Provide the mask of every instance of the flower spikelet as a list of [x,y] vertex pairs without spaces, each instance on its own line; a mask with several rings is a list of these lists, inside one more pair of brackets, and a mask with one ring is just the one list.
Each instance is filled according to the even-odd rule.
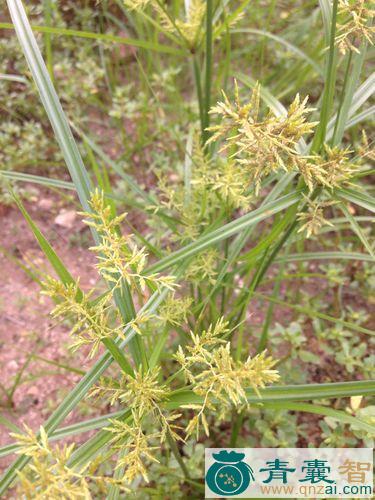
[[139,422],[135,421],[130,425],[125,422],[117,420],[110,420],[110,425],[106,430],[113,434],[111,442],[114,447],[120,449],[122,453],[121,457],[118,461],[116,468],[120,468],[124,467],[125,471],[122,480],[126,483],[130,484],[136,476],[142,475],[145,481],[148,481],[147,469],[145,461],[158,462],[157,458],[154,455],[154,451],[158,450],[160,446],[151,446],[151,440],[160,440],[160,433],[154,433],[145,435]]
[[305,196],[305,200],[308,204],[308,208],[306,212],[301,212],[297,214],[298,221],[303,222],[303,224],[298,231],[299,232],[305,231],[308,239],[312,235],[316,235],[320,230],[323,226],[328,226],[335,227],[332,223],[324,217],[324,208],[331,206],[336,202],[328,201],[324,202],[318,201],[313,201]]
[[206,2],[203,0],[190,0],[185,19],[172,19],[164,4],[158,0],[124,0],[125,5],[130,9],[135,10],[142,11],[149,6],[158,17],[160,23],[166,32],[182,37],[185,40],[189,47],[193,49],[199,41],[199,36],[205,15],[206,9]]
[[206,10],[206,2],[202,0],[191,0],[189,3],[188,11],[186,14],[186,21],[176,20],[176,26],[179,31],[186,40],[191,48],[195,46],[198,40],[199,34],[201,30]]
[[116,402],[120,402],[124,404],[131,410],[132,416],[134,421],[141,423],[143,418],[150,416],[155,417],[161,427],[161,440],[165,438],[167,432],[176,439],[181,439],[176,432],[179,428],[174,422],[179,415],[173,414],[166,416],[162,410],[160,405],[168,397],[169,391],[166,386],[159,382],[160,368],[155,368],[152,374],[149,370],[145,372],[141,369],[135,370],[134,376],[128,375],[123,375],[119,382],[111,380],[102,379],[100,384],[91,391],[91,396],[102,396],[109,401],[112,405]]
[[19,482],[18,489],[19,498],[26,498],[32,500],[40,500],[60,498],[64,500],[78,499],[87,500],[92,498],[89,488],[89,483],[93,482],[100,486],[117,483],[121,487],[119,482],[103,476],[94,475],[95,467],[85,467],[79,471],[70,467],[68,463],[74,449],[75,444],[50,447],[47,435],[43,427],[40,428],[39,437],[34,434],[29,428],[25,426],[25,434],[11,434],[20,444],[19,454],[25,455],[31,458],[31,464],[22,471],[18,471]]
[[344,184],[350,184],[350,179],[358,170],[358,165],[357,165],[349,160],[349,156],[351,152],[349,149],[341,149],[337,147],[330,148],[327,144],[325,147],[326,159],[320,161],[320,166],[324,171],[324,179],[323,184],[327,187],[331,188],[339,187]]
[[126,374],[122,376],[119,382],[110,379],[102,378],[99,385],[95,386],[91,392],[90,396],[102,396],[109,400],[111,405],[118,401],[125,403],[127,407],[131,409],[133,413],[139,421],[142,417],[155,410],[168,393],[167,388],[159,382],[160,369],[155,369],[152,374],[149,370],[145,372],[141,368],[134,371],[134,376]]
[[152,0],[124,0],[124,4],[130,9],[135,10],[142,10],[146,8],[151,2],[152,4]]
[[[106,429],[113,434],[112,443],[113,447],[121,450],[121,455],[117,467],[125,467],[123,481],[129,483],[138,475],[142,475],[144,479],[148,481],[146,470],[145,460],[157,462],[153,452],[160,449],[160,445],[165,441],[167,434],[174,440],[182,440],[177,432],[181,428],[174,422],[182,415],[176,414],[165,415],[160,406],[161,402],[166,399],[169,392],[165,386],[159,382],[160,369],[156,369],[153,373],[149,371],[145,372],[140,367],[139,371],[135,371],[134,376],[124,375],[119,383],[103,381],[101,386],[95,388],[92,394],[96,395],[101,394],[110,399],[111,404],[117,401],[124,403],[131,411],[132,425],[119,420],[110,420],[110,426]],[[159,425],[160,431],[146,435],[143,429],[143,421],[149,417],[154,417]],[[155,441],[159,445],[151,446],[150,441]]]
[[219,194],[220,198],[227,202],[230,207],[236,209],[241,208],[247,210],[250,208],[251,197],[247,193],[249,182],[248,176],[246,171],[238,167],[238,166],[234,161],[231,160],[219,163],[216,173],[213,175],[212,188],[214,190]]
[[296,159],[296,165],[300,173],[303,177],[310,191],[320,186],[332,189],[346,185],[351,185],[351,179],[359,168],[359,164],[349,160],[349,156],[351,152],[349,149],[341,149],[337,147],[332,148],[325,144],[325,150],[323,155],[319,156],[301,156]]
[[306,115],[313,109],[306,107],[307,97],[303,100],[297,95],[288,110],[286,116],[276,117],[270,110],[263,120],[260,116],[260,89],[258,85],[254,88],[250,101],[243,106],[240,101],[237,83],[235,83],[234,105],[223,92],[224,101],[219,103],[211,109],[210,113],[220,115],[221,123],[208,129],[213,134],[209,140],[209,142],[224,138],[225,142],[220,151],[228,150],[232,159],[248,174],[249,182],[255,183],[255,193],[259,193],[262,179],[269,174],[281,168],[287,171],[295,169],[298,156],[296,149],[297,144],[303,135],[310,133],[317,123],[306,122]]
[[88,225],[95,228],[100,237],[100,243],[90,249],[97,254],[98,261],[97,268],[102,276],[115,288],[121,288],[123,279],[133,290],[138,287],[143,291],[147,285],[153,288],[158,288],[165,287],[172,290],[177,286],[172,276],[161,276],[157,274],[148,275],[144,272],[147,260],[147,254],[144,248],[140,248],[134,243],[132,235],[125,236],[120,234],[119,229],[119,224],[126,217],[126,213],[119,216],[113,216],[111,210],[110,206],[106,204],[103,192],[97,190],[91,195],[90,205],[93,211],[82,213],[87,218],[83,221]]
[[336,43],[341,53],[345,55],[347,51],[353,51],[359,53],[358,47],[365,39],[371,44],[373,44],[375,29],[371,24],[375,13],[374,4],[367,0],[339,0],[338,17],[338,26],[336,39]]
[[203,332],[201,336],[191,333],[193,346],[186,346],[186,352],[180,346],[175,358],[182,367],[188,380],[192,385],[194,392],[205,399],[202,405],[187,405],[188,408],[199,410],[186,429],[188,435],[195,431],[199,432],[199,425],[200,419],[207,435],[208,427],[205,415],[205,410],[211,410],[216,412],[219,418],[223,418],[233,406],[238,409],[248,404],[245,389],[251,386],[259,396],[259,389],[270,383],[277,381],[279,377],[277,370],[273,369],[275,362],[271,357],[267,356],[265,351],[253,357],[249,356],[245,362],[235,361],[230,351],[230,343],[221,338],[228,332],[227,324],[222,318],[216,325]]
[[83,293],[79,288],[79,282],[77,282],[65,285],[61,282],[47,276],[42,293],[49,296],[58,303],[50,314],[55,318],[59,317],[64,319],[69,318],[73,319],[74,325],[71,329],[70,334],[74,340],[72,347],[73,351],[84,345],[91,345],[90,358],[95,355],[101,342],[108,337],[114,339],[118,336],[124,338],[122,326],[111,326],[110,316],[110,306],[111,294],[108,293],[96,300],[92,300],[92,291],[87,294]]
[[265,351],[253,358],[249,357],[245,363],[237,363],[234,361],[230,351],[230,343],[226,344],[213,351],[207,364],[207,369],[197,375],[195,378],[196,383],[194,389],[197,394],[204,395],[211,392],[211,396],[227,406],[228,398],[237,407],[246,402],[246,394],[244,388],[250,386],[259,394],[259,388],[263,388],[266,383],[270,383],[278,380],[279,376],[277,371],[271,369],[276,362],[270,357],[266,357]]
[[159,382],[160,369],[155,369],[153,373],[149,371],[143,374],[142,370],[135,371],[134,377],[130,376],[126,376],[127,380],[126,390],[121,395],[119,399],[131,407],[141,419],[146,414],[154,410],[165,397],[168,389]]
[[215,249],[210,249],[198,255],[198,256],[193,259],[185,273],[185,279],[189,282],[194,284],[198,284],[203,282],[207,282],[211,284],[215,284],[216,280],[217,271],[216,271],[218,262],[220,258],[219,252]]
[[158,318],[164,322],[173,325],[178,326],[182,326],[187,320],[187,315],[189,311],[192,304],[192,299],[189,297],[177,297],[173,294],[169,294],[163,304],[159,309]]

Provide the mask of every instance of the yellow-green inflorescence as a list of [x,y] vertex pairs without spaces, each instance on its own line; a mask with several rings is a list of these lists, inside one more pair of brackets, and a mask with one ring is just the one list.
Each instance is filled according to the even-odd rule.
[[192,345],[187,345],[184,349],[180,346],[175,356],[183,371],[187,380],[196,394],[202,397],[202,404],[185,405],[186,407],[196,410],[196,414],[191,420],[186,430],[188,436],[194,432],[199,433],[199,425],[202,424],[207,435],[209,431],[206,415],[206,411],[212,411],[219,420],[227,416],[234,407],[239,410],[248,405],[245,387],[252,387],[259,396],[259,389],[270,383],[276,382],[280,378],[277,370],[273,369],[275,361],[264,352],[253,357],[249,356],[244,362],[235,360],[232,355],[230,343],[223,339],[229,332],[228,323],[222,318],[198,335],[191,332]]
[[212,135],[208,142],[222,141],[221,152],[225,152],[245,177],[247,186],[254,185],[255,193],[259,194],[262,180],[271,173],[281,170],[299,172],[310,191],[320,186],[333,189],[349,182],[358,167],[348,158],[351,152],[347,149],[333,148],[326,146],[322,155],[306,155],[301,153],[298,148],[299,142],[303,136],[312,132],[318,122],[308,122],[305,117],[314,109],[306,107],[307,97],[301,100],[298,94],[283,116],[276,116],[270,109],[263,118],[260,111],[260,86],[256,85],[249,101],[245,105],[240,102],[238,85],[235,81],[235,92],[233,104],[223,92],[224,99],[211,109],[210,113],[219,116],[219,123],[209,128]]
[[139,288],[144,291],[147,286],[160,289],[162,286],[173,290],[176,286],[173,276],[161,276],[158,274],[147,274],[145,271],[147,260],[147,254],[144,247],[137,246],[132,235],[124,235],[120,233],[119,228],[120,224],[126,217],[126,213],[119,216],[113,216],[111,206],[106,203],[103,192],[97,189],[92,195],[90,203],[92,211],[81,213],[85,217],[84,222],[89,226],[95,228],[100,238],[100,243],[90,249],[97,255],[98,261],[97,268],[102,277],[107,281],[115,288],[120,288],[124,280],[132,290]]
[[359,48],[362,42],[367,42],[373,45],[375,29],[372,25],[372,20],[375,14],[374,2],[366,0],[339,0],[338,5],[338,25],[337,30],[336,43],[341,53],[345,54],[349,51],[353,51],[359,53]]
[[38,436],[26,426],[24,434],[13,433],[12,437],[16,439],[19,445],[18,453],[31,458],[31,464],[22,471],[18,471],[19,482],[17,489],[20,498],[25,498],[29,500],[53,500],[57,499],[70,500],[89,500],[93,498],[90,492],[90,485],[95,484],[98,493],[104,496],[109,486],[116,484],[125,491],[124,483],[103,475],[95,474],[100,461],[94,460],[82,467],[78,470],[69,465],[75,445],[51,446],[48,440],[48,436],[42,426]]
[[[184,3],[185,11],[178,17],[174,17],[171,13],[172,9],[168,9],[168,3],[160,0],[124,0],[125,6],[132,10],[135,10],[141,13],[145,11],[146,8],[150,8],[153,13],[158,19],[161,26],[166,33],[173,35],[182,39],[190,50],[194,51],[202,41],[205,30],[206,4],[208,3],[204,0],[192,0]],[[215,36],[219,36],[221,31],[225,28],[232,27],[242,19],[243,14],[240,9],[230,16],[229,21],[226,19],[223,21],[217,19],[215,23]]]

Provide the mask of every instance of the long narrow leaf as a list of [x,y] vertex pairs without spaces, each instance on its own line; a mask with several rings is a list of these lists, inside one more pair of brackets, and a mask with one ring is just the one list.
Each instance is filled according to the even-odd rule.
[[243,28],[239,29],[234,29],[230,32],[234,34],[239,33],[244,33],[251,34],[268,38],[277,42],[285,46],[287,50],[295,54],[314,68],[315,71],[320,75],[324,75],[322,68],[310,57],[304,52],[296,46],[282,37],[269,32],[268,31],[250,28]]
[[[98,33],[62,28],[57,28],[45,26],[33,25],[32,29],[37,32],[60,36],[65,36],[89,39],[93,39],[98,41],[122,44],[158,52],[176,55],[184,55],[184,51],[154,42],[150,42],[142,40],[108,34]],[[4,22],[0,24],[0,29],[14,29],[14,26],[10,23],[4,23]]]
[[364,421],[357,417],[354,417],[342,411],[333,409],[325,406],[305,403],[279,402],[267,403],[262,404],[266,408],[275,409],[282,409],[292,411],[304,412],[326,416],[343,423],[348,424],[356,428],[363,430],[371,435],[375,435],[375,426]]

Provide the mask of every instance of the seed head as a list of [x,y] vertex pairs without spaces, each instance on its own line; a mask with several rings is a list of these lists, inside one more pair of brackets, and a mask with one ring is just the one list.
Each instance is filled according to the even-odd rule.
[[339,0],[338,17],[338,25],[336,43],[341,53],[345,54],[349,51],[359,52],[358,46],[366,39],[371,45],[373,44],[375,29],[372,25],[372,19],[375,13],[373,2],[366,0]]

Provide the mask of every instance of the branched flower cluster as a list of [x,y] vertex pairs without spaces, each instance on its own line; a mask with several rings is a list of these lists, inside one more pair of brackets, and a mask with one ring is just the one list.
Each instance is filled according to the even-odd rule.
[[198,42],[200,33],[205,15],[206,9],[206,2],[203,0],[192,0],[189,2],[185,20],[177,19],[176,20],[172,19],[165,7],[164,2],[159,0],[124,0],[125,5],[129,8],[134,10],[143,11],[146,7],[150,6],[156,15],[157,14],[164,29],[168,32],[173,34],[182,36],[191,48],[194,48]]
[[19,442],[20,448],[17,453],[31,457],[31,464],[22,471],[17,471],[20,482],[18,488],[19,498],[26,498],[30,500],[62,499],[67,500],[75,499],[90,500],[92,496],[89,489],[89,483],[92,482],[102,489],[116,483],[122,490],[127,491],[120,482],[111,478],[94,474],[98,464],[97,460],[79,470],[74,469],[68,464],[74,450],[74,444],[51,448],[49,444],[47,435],[43,427],[40,428],[40,437],[36,436],[29,427],[25,427],[25,434],[11,434]]
[[[225,139],[221,151],[228,151],[233,170],[237,169],[241,176],[237,181],[225,182],[225,176],[220,172],[222,185],[221,189],[229,190],[240,184],[246,185],[253,181],[255,185],[255,194],[259,193],[263,178],[281,168],[286,171],[297,170],[303,178],[311,193],[318,186],[332,189],[345,184],[350,184],[350,179],[358,169],[358,165],[349,160],[350,150],[326,145],[323,155],[302,156],[296,149],[297,144],[304,134],[310,133],[317,123],[306,123],[305,116],[311,109],[305,107],[307,99],[301,102],[298,95],[290,106],[286,115],[282,117],[275,117],[270,110],[264,120],[259,119],[259,100],[260,96],[259,85],[254,89],[249,103],[241,105],[237,84],[235,84],[235,99],[233,105],[224,93],[224,100],[211,109],[211,113],[219,114],[222,118],[220,124],[208,128],[213,134],[208,142]],[[241,199],[237,191],[236,196]]]
[[[124,0],[124,4],[130,9],[143,12],[146,7],[150,7],[155,15],[157,15],[162,26],[166,32],[180,37],[185,40],[188,47],[193,51],[202,41],[204,30],[204,21],[206,13],[206,0],[189,0],[189,2],[185,2],[185,12],[184,19],[172,18],[167,9],[167,2],[160,0]],[[237,14],[230,17],[229,23],[216,20],[215,33],[215,38],[219,37],[224,30],[223,28],[231,28],[237,24],[243,17],[243,13],[239,9]]]
[[133,479],[141,475],[147,483],[148,481],[147,467],[144,461],[154,462],[158,462],[157,458],[154,456],[154,452],[160,449],[160,446],[151,445],[152,440],[156,442],[160,441],[160,433],[156,432],[147,435],[143,432],[142,427],[138,422],[127,423],[119,420],[110,420],[110,426],[105,429],[113,435],[111,442],[112,446],[120,450],[121,456],[117,463],[116,469],[124,468],[124,473],[121,481],[129,485]]
[[203,23],[206,11],[206,2],[203,0],[191,0],[189,3],[185,21],[176,20],[176,24],[177,28],[184,38],[187,40],[190,47],[194,48],[198,41],[199,41],[199,37]]
[[117,401],[125,403],[132,411],[134,417],[138,420],[142,419],[146,415],[153,411],[166,396],[168,392],[166,388],[159,381],[159,370],[157,369],[152,373],[148,372],[144,373],[141,369],[139,371],[135,371],[134,376],[124,374],[119,382],[102,379],[101,384],[94,387],[91,392],[91,396],[101,396],[109,399],[111,406]]
[[90,249],[97,254],[98,261],[97,268],[102,276],[106,280],[115,288],[121,288],[123,279],[133,289],[140,287],[143,291],[148,286],[155,288],[167,287],[168,289],[172,290],[177,286],[174,282],[174,277],[170,276],[161,276],[156,273],[151,275],[144,272],[146,265],[147,254],[144,248],[140,248],[134,243],[132,235],[121,235],[119,231],[119,225],[127,215],[113,216],[110,207],[105,201],[103,192],[97,190],[91,195],[90,205],[93,212],[84,212],[83,215],[87,218],[83,221],[88,225],[95,228],[100,237],[100,243]]
[[220,259],[220,255],[217,249],[211,248],[199,254],[192,260],[187,269],[184,277],[187,282],[198,285],[200,283],[205,282],[214,285],[216,281],[218,263]]
[[303,223],[297,232],[301,232],[305,231],[308,239],[312,235],[316,235],[320,230],[323,226],[327,226],[334,227],[332,223],[324,217],[324,209],[335,204],[335,201],[314,201],[305,196],[305,200],[308,205],[307,211],[298,213],[297,216],[298,221]]
[[115,324],[116,321],[117,311],[112,309],[112,293],[109,292],[95,299],[93,297],[93,289],[87,293],[82,292],[79,287],[79,282],[65,285],[60,281],[47,277],[43,285],[43,294],[48,295],[57,303],[51,312],[53,318],[70,319],[75,323],[69,332],[74,341],[70,349],[75,350],[85,345],[91,345],[90,355],[91,359],[96,354],[101,342],[105,339],[125,338],[124,331],[125,326],[130,326],[136,333],[141,334],[141,328],[143,324],[149,321],[154,316],[146,312],[139,312],[133,320],[129,321],[126,325],[120,324]]
[[208,157],[201,144],[199,139],[195,136],[191,158],[191,169],[190,190],[188,194],[186,186],[182,181],[172,183],[170,178],[163,172],[158,174],[159,179],[158,186],[161,205],[178,214],[182,227],[178,239],[183,240],[196,239],[201,232],[224,207],[229,211],[239,208],[247,210],[250,206],[251,197],[249,193],[249,183],[243,170],[236,168],[232,161],[228,161],[219,158],[217,162]]
[[[114,435],[111,441],[114,449],[129,450],[118,463],[117,467],[125,467],[123,481],[129,484],[136,475],[141,474],[147,480],[146,466],[143,460],[147,459],[157,462],[153,452],[160,449],[161,444],[165,441],[167,434],[173,439],[182,440],[177,431],[181,428],[174,423],[181,415],[177,414],[165,415],[160,406],[161,402],[166,399],[169,393],[168,388],[159,382],[160,369],[155,369],[153,373],[145,372],[141,368],[133,375],[123,375],[120,382],[103,379],[100,384],[91,391],[91,396],[102,396],[113,404],[118,401],[126,405],[131,411],[131,424],[117,420],[112,420],[110,426],[106,429]],[[161,430],[146,436],[143,430],[143,421],[150,416],[155,418]],[[158,442],[158,446],[151,446],[150,441]]]
[[231,159],[237,163],[239,168],[248,174],[249,182],[254,182],[256,195],[259,193],[262,179],[266,176],[280,168],[289,171],[298,167],[297,161],[299,156],[296,150],[296,145],[303,135],[310,133],[317,123],[307,123],[305,115],[312,110],[306,107],[307,97],[301,102],[298,94],[290,106],[286,115],[281,117],[276,117],[270,110],[263,120],[259,116],[260,112],[259,108],[260,94],[259,85],[254,89],[250,101],[243,106],[240,101],[237,83],[235,83],[235,97],[233,105],[223,91],[224,101],[219,103],[211,109],[210,113],[219,115],[221,119],[220,123],[207,129],[212,133],[209,143],[222,139],[226,140],[220,151],[228,151]]
[[373,44],[375,29],[372,25],[372,20],[375,14],[374,3],[367,0],[339,0],[338,19],[339,19],[337,32],[336,43],[341,53],[345,55],[347,51],[353,51],[359,53],[358,47],[365,39],[371,44]]
[[157,318],[166,323],[177,326],[182,326],[187,320],[187,316],[190,309],[193,301],[191,297],[177,297],[173,294],[169,294],[164,303],[160,306]]
[[341,149],[337,147],[332,148],[325,144],[325,150],[324,155],[320,156],[301,157],[297,159],[297,163],[299,170],[311,192],[316,186],[322,186],[331,189],[339,187],[346,184],[350,185],[350,181],[352,177],[358,170],[358,165],[350,160],[349,156],[351,152],[349,149]]
[[96,300],[92,299],[92,291],[86,294],[81,291],[78,283],[65,285],[61,282],[48,276],[44,284],[44,289],[42,293],[51,297],[57,304],[50,314],[55,318],[72,319],[74,323],[69,334],[75,339],[71,347],[74,351],[84,345],[91,345],[90,358],[95,355],[101,342],[105,339],[109,338],[114,339],[118,337],[123,337],[123,329],[119,326],[111,326],[110,316],[110,306],[111,294],[106,294]]
[[279,377],[277,370],[272,369],[276,362],[271,357],[267,356],[265,351],[253,358],[249,356],[245,362],[235,361],[230,351],[230,343],[225,341],[222,337],[229,332],[227,323],[221,318],[215,325],[210,327],[200,335],[191,333],[192,345],[183,350],[180,346],[175,358],[181,366],[188,381],[197,395],[202,396],[204,400],[202,405],[189,405],[185,407],[199,410],[186,428],[187,436],[195,432],[199,433],[200,420],[207,435],[209,431],[206,417],[204,413],[206,409],[215,411],[219,419],[224,417],[232,407],[239,409],[243,406],[248,404],[244,387],[252,387],[259,396],[259,388],[263,388],[267,384],[277,381]]

